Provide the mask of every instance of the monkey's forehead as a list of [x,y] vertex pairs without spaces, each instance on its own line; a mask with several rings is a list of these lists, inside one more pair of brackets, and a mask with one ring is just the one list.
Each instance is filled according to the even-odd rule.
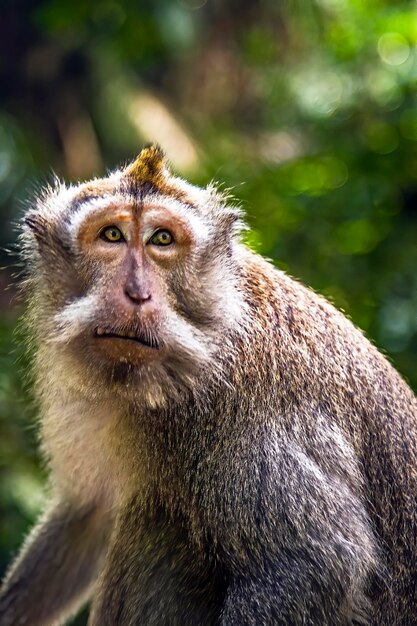
[[84,225],[98,223],[108,220],[124,221],[126,223],[139,223],[143,225],[153,220],[160,220],[167,221],[174,220],[176,224],[180,224],[192,234],[201,244],[214,233],[213,221],[207,218],[193,206],[182,202],[172,197],[155,192],[150,194],[139,204],[134,201],[127,201],[124,195],[112,194],[108,196],[95,197],[89,196],[73,211],[67,214],[65,221],[66,227],[73,236],[77,237]]
[[135,205],[139,208],[152,197],[166,198],[175,200],[194,209],[198,209],[200,205],[209,199],[209,195],[206,189],[197,187],[179,178],[168,174],[158,179],[134,178],[126,174],[126,170],[120,170],[107,178],[89,181],[81,184],[76,187],[68,204],[68,212],[74,212],[84,204],[99,198],[107,198]]
[[199,203],[207,191],[196,187],[177,177],[173,176],[168,166],[162,149],[154,143],[144,147],[135,160],[124,168],[118,170],[117,175],[104,180],[91,182],[84,185],[77,197],[76,202],[82,201],[84,196],[93,196],[97,193],[118,194],[125,195],[139,203],[147,196],[151,194],[172,197],[181,202],[194,206]]
[[68,187],[62,184],[58,184],[40,197],[37,208],[45,217],[54,218],[67,222],[72,220],[73,216],[80,212],[86,212],[96,204],[120,205],[133,207],[139,214],[149,202],[167,204],[185,208],[194,213],[206,213],[209,206],[218,201],[219,197],[213,189],[206,189],[197,187],[178,177],[174,177],[168,172],[159,180],[143,178],[139,179],[130,175],[128,168],[115,171],[106,178],[96,179]]
[[127,207],[139,214],[149,202],[159,202],[166,205],[198,214],[203,217],[214,216],[226,210],[241,215],[235,206],[226,208],[226,196],[218,190],[217,186],[211,184],[206,188],[200,188],[172,174],[160,149],[156,146],[145,147],[133,162],[111,173],[107,177],[96,179],[70,186],[58,183],[54,188],[49,188],[40,197],[35,210],[47,221],[54,221],[68,223],[73,221],[75,214],[83,213],[86,218],[90,211],[94,211],[94,205],[100,204],[104,208],[106,204]]

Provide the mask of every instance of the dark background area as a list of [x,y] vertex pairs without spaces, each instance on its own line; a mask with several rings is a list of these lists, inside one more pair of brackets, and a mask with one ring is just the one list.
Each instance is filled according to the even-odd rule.
[[407,379],[417,389],[417,4],[384,0],[105,0],[100,2],[65,0],[2,0],[0,7],[0,247],[0,264],[6,266],[0,277],[0,569],[2,573],[43,504],[45,479],[36,444],[34,408],[25,381],[25,350],[14,329],[22,307],[15,295],[16,257],[5,252],[14,248],[16,222],[37,186],[51,179],[52,171],[69,181],[100,175],[135,156],[144,142],[157,141],[164,147],[175,171],[201,185],[213,179],[222,181],[246,210],[251,230],[247,237],[248,244],[327,297],[346,312],[386,354]]

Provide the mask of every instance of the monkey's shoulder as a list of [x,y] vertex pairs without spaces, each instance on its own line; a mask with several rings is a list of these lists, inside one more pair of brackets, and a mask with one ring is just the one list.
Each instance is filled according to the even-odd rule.
[[370,347],[370,343],[363,334],[346,315],[324,297],[278,268],[269,261],[257,254],[247,250],[242,256],[242,275],[244,283],[244,291],[251,307],[257,310],[260,317],[263,315],[275,317],[277,324],[288,329],[295,338],[302,336],[306,337],[310,334],[320,336],[331,334],[345,335]]
[[354,394],[366,404],[366,390],[391,405],[406,407],[408,412],[417,412],[416,399],[406,383],[387,359],[352,321],[325,298],[277,268],[260,256],[249,251],[244,256],[243,273],[249,305],[251,309],[253,322],[258,328],[258,336],[265,335],[265,340],[272,348],[281,371],[285,371],[301,388],[305,388],[303,380],[308,379],[317,389],[342,390]]

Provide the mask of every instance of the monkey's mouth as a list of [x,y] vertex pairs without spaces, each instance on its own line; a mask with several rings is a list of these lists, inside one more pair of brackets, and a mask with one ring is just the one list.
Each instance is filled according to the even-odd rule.
[[150,333],[145,331],[131,330],[126,331],[126,332],[118,330],[108,330],[101,327],[97,327],[94,332],[95,337],[102,339],[119,339],[137,343],[153,349],[160,349],[160,343],[158,339]]

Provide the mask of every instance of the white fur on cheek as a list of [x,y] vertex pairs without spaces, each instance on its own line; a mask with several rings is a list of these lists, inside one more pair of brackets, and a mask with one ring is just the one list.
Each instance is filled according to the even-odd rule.
[[54,316],[53,320],[56,331],[50,340],[55,343],[66,343],[78,335],[87,325],[93,321],[99,306],[100,299],[98,294],[91,294],[81,298],[69,304],[62,310]]
[[165,322],[168,331],[167,335],[170,346],[191,360],[203,362],[209,360],[211,356],[211,351],[207,339],[207,335],[192,326],[185,320],[175,313],[170,311]]

